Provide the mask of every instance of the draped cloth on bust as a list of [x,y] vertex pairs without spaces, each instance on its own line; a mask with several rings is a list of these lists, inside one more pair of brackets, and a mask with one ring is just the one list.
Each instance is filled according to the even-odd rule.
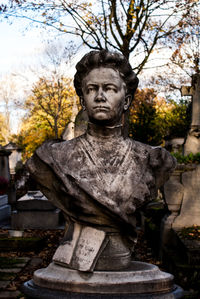
[[87,133],[79,137],[68,141],[62,141],[54,140],[48,141],[38,148],[32,158],[28,160],[27,165],[30,172],[39,185],[41,190],[49,200],[53,202],[57,207],[62,209],[66,217],[72,221],[96,227],[120,230],[124,225],[129,230],[134,229],[135,225],[134,214],[136,209],[147,203],[155,197],[158,189],[168,177],[176,164],[169,153],[165,162],[161,161],[163,153],[168,153],[163,149],[159,148],[159,156],[157,152],[158,149],[132,140],[121,136],[117,138],[111,137],[103,139],[99,139]]

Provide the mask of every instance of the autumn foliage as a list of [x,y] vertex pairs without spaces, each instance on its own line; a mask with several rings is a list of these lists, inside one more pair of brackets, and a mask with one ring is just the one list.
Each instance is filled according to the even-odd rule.
[[27,111],[27,114],[23,122],[21,131],[18,137],[19,143],[23,147],[24,151],[24,159],[30,157],[37,147],[44,141],[52,138],[56,139],[60,137],[65,127],[70,121],[73,103],[78,100],[70,80],[62,77],[54,81],[52,81],[44,78],[40,78],[37,84],[35,84],[32,90],[32,95],[28,97],[25,103],[24,107]]
[[136,93],[135,98],[130,109],[130,136],[136,140],[153,145],[164,145],[164,139],[167,138],[181,137],[185,137],[190,124],[190,111],[189,109],[190,103],[181,100],[179,104],[172,100],[167,100],[161,97],[158,97],[153,89],[146,89],[140,90],[138,89]]

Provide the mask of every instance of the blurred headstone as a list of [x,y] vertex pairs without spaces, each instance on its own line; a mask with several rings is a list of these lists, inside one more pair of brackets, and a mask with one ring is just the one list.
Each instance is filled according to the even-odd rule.
[[192,96],[192,120],[189,132],[184,145],[184,155],[186,155],[190,153],[196,154],[196,153],[200,152],[200,74],[194,74],[192,78],[192,85],[191,87],[185,86],[183,86],[181,90],[182,96]]
[[5,146],[3,147],[7,150],[11,151],[11,153],[9,157],[9,164],[10,170],[10,174],[15,174],[15,169],[18,162],[21,161],[21,155],[22,149],[18,147],[15,143],[11,142],[9,143]]
[[11,225],[12,229],[49,229],[58,228],[59,224],[59,218],[60,210],[50,203],[44,195],[39,191],[29,191],[26,195],[20,198],[16,203],[16,210],[12,211],[11,218]]

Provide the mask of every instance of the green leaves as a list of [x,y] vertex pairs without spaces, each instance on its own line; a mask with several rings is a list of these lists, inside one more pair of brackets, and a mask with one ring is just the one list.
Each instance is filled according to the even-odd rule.
[[178,103],[171,100],[167,101],[163,98],[157,97],[153,89],[143,89],[136,92],[135,98],[132,105],[130,109],[130,136],[136,140],[153,145],[159,145],[164,143],[165,137],[171,138],[178,137],[184,137],[186,134],[190,124],[190,118],[189,103],[182,101]]

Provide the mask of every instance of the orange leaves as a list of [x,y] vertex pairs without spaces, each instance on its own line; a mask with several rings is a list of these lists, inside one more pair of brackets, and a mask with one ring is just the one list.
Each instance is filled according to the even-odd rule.
[[31,97],[27,98],[25,105],[25,107],[28,111],[27,117],[24,120],[22,125],[21,134],[23,137],[23,144],[25,148],[24,158],[29,157],[34,151],[45,139],[54,138],[59,138],[61,135],[66,125],[70,120],[72,112],[72,107],[75,100],[77,103],[77,97],[75,93],[74,89],[70,84],[70,80],[66,78],[60,78],[55,81],[51,81],[41,77],[39,81],[33,88]]

